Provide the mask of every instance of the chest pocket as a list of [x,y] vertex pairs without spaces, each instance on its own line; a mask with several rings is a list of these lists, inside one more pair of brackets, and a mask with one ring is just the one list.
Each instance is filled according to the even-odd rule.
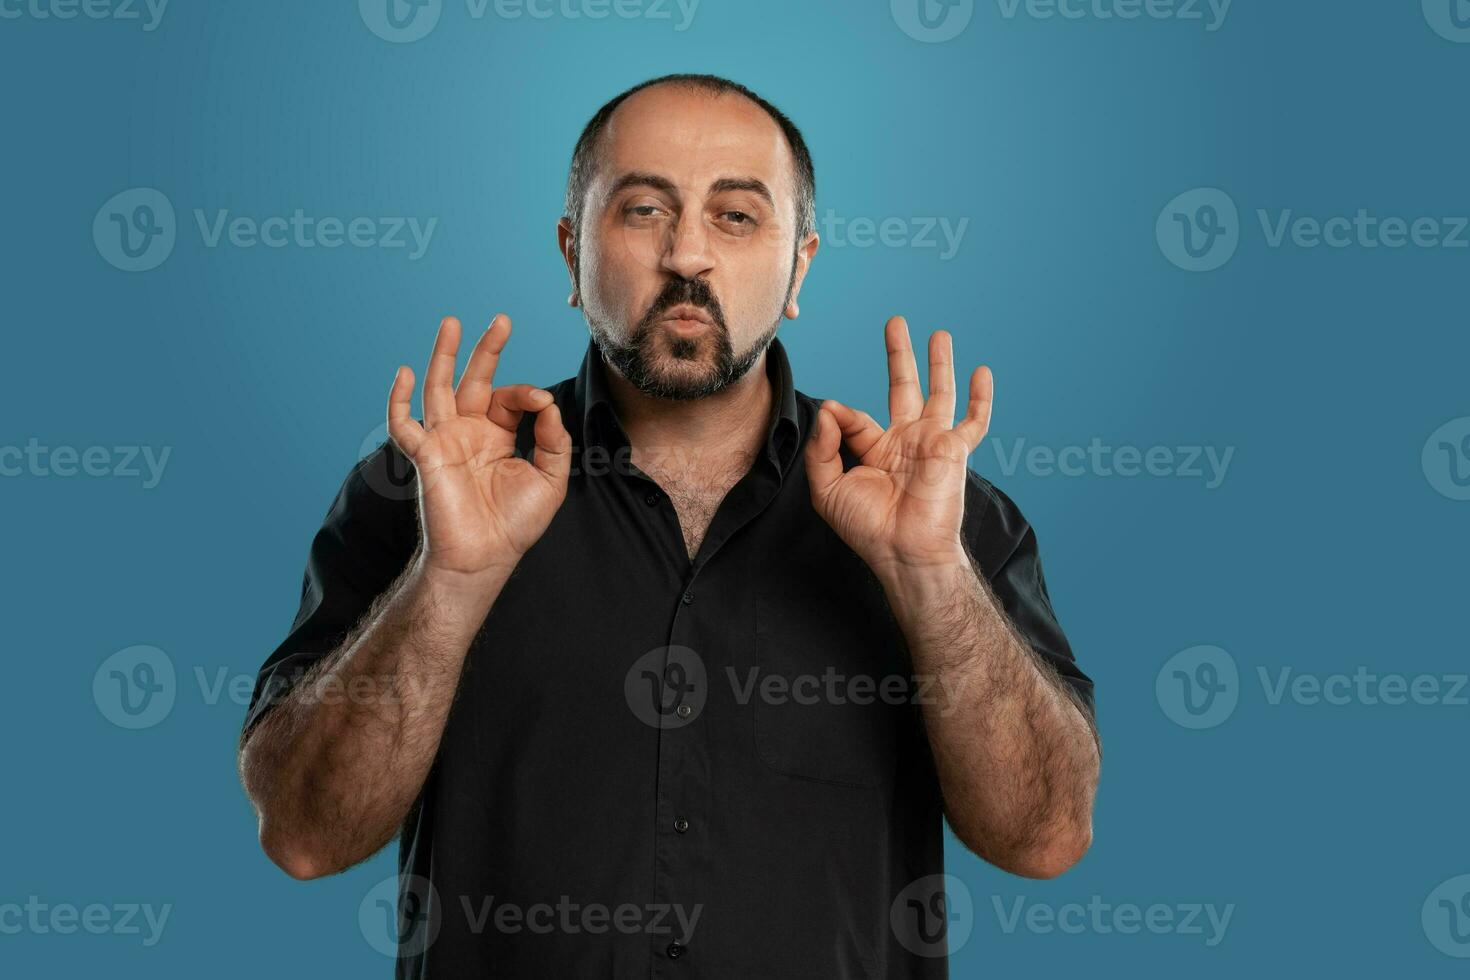
[[763,591],[756,594],[754,670],[741,679],[751,703],[756,752],[766,766],[784,775],[842,785],[869,788],[891,786],[903,746],[914,738],[917,717],[908,659],[896,629],[875,615],[871,605],[855,600],[855,595],[831,595],[817,589],[779,592]]

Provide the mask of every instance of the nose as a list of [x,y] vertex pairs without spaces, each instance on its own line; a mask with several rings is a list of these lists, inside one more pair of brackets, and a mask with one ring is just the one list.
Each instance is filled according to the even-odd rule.
[[686,280],[708,275],[713,265],[708,232],[702,213],[696,209],[686,209],[678,218],[665,245],[661,259],[661,268]]

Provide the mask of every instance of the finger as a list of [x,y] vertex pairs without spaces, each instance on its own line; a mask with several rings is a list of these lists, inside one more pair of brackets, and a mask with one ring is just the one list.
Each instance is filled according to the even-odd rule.
[[889,319],[885,327],[885,340],[888,356],[889,382],[889,406],[890,424],[919,418],[924,402],[920,387],[907,324],[903,317],[896,316]]
[[513,434],[517,431],[525,411],[539,412],[553,400],[550,393],[529,384],[515,384],[496,388],[492,395],[487,415],[491,422]]
[[980,366],[973,373],[970,381],[969,400],[965,418],[955,428],[955,432],[961,436],[972,453],[988,432],[993,404],[993,376],[988,366]]
[[498,313],[478,341],[456,388],[455,400],[458,413],[464,415],[484,415],[488,409],[493,388],[493,378],[501,354],[509,338],[511,325],[509,317]]
[[956,400],[953,360],[953,346],[951,334],[941,330],[933,333],[930,337],[928,347],[929,379],[929,397],[923,408],[923,417],[942,422],[947,427],[953,425]]
[[460,339],[460,322],[455,317],[445,317],[441,323],[427,369],[423,396],[425,422],[429,428],[456,415],[453,385],[457,351]]
[[569,434],[562,423],[559,408],[553,400],[538,412],[534,428],[536,446],[533,464],[557,485],[564,486],[570,474],[572,442]]
[[843,474],[843,465],[840,456],[841,433],[838,424],[824,404],[818,411],[814,432],[808,440],[805,452],[805,461],[808,479],[814,500],[824,499]]
[[858,457],[863,457],[884,433],[883,428],[866,413],[853,409],[834,400],[828,400],[822,404],[829,412],[835,421],[848,448]]
[[411,404],[414,381],[413,371],[405,365],[398,368],[389,395],[387,418],[389,436],[405,456],[412,460],[427,434],[422,426],[412,418]]

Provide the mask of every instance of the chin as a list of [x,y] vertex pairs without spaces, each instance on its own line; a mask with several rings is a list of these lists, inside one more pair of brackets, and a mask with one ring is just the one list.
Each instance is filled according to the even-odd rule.
[[719,388],[720,373],[713,365],[700,361],[681,359],[661,355],[653,362],[650,380],[654,383],[656,393],[662,397],[677,400],[692,400],[711,394]]

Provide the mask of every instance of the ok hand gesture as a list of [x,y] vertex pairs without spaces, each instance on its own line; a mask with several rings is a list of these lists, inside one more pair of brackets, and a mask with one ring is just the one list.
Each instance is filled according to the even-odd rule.
[[[961,533],[968,457],[988,432],[994,383],[988,367],[978,367],[971,376],[966,416],[954,425],[956,402],[952,342],[948,332],[935,332],[929,340],[929,392],[927,401],[921,390],[907,326],[903,317],[893,317],[886,323],[885,338],[888,356],[890,426],[885,430],[868,415],[832,400],[823,403],[805,453],[813,506],[851,548],[878,573],[948,564],[964,555]],[[838,445],[845,444],[860,463],[844,473]]]
[[[416,467],[424,563],[427,570],[471,578],[508,571],[543,533],[566,495],[572,444],[550,392],[524,384],[492,386],[496,367],[511,332],[511,319],[498,314],[478,342],[456,389],[453,384],[461,330],[459,320],[448,316],[441,323],[427,371],[423,396],[424,425],[412,419],[410,409],[415,375],[406,365],[398,368],[388,400],[388,428],[391,439]],[[536,414],[534,463],[514,456],[517,426],[527,410]]]

